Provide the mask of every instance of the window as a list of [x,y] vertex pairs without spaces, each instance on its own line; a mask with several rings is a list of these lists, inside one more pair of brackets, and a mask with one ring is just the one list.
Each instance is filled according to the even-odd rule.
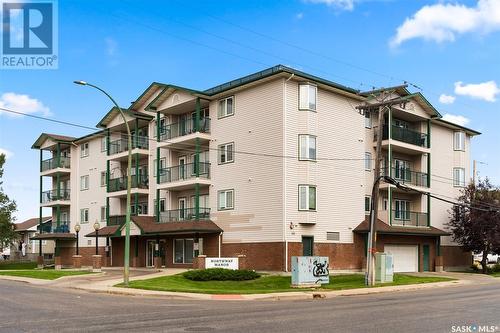
[[101,152],[105,152],[107,149],[107,137],[102,137],[101,140]]
[[80,152],[81,157],[85,157],[89,156],[89,143],[87,142],[80,145]]
[[85,208],[80,210],[80,223],[88,223],[89,221],[89,209],[87,208]]
[[454,132],[454,150],[465,151],[465,133],[461,131],[458,131]]
[[310,135],[299,135],[299,160],[316,160],[316,136]]
[[371,197],[369,196],[365,196],[365,213],[368,214],[370,213],[371,207]]
[[106,177],[107,179],[106,175],[107,173],[106,171],[102,171],[100,174],[100,183],[101,187],[106,186]]
[[100,213],[100,215],[101,221],[105,221],[107,220],[106,217],[106,206],[101,206]]
[[406,220],[410,220],[410,202],[405,200],[395,200],[395,219]]
[[365,152],[365,170],[367,171],[371,171],[372,169],[372,156],[370,152]]
[[218,117],[221,118],[233,115],[234,113],[234,96],[219,100],[218,111]]
[[234,190],[230,189],[232,190],[222,190],[218,192],[218,210],[227,210],[234,209]]
[[395,167],[394,171],[395,175],[394,175],[397,180],[411,181],[411,165],[409,161],[399,160],[401,159],[395,159],[394,163]]
[[160,212],[165,212],[166,208],[165,209],[166,200],[165,198],[161,198],[160,200],[159,209]]
[[299,185],[299,210],[304,211],[315,211],[316,209],[316,186],[308,185]]
[[327,240],[334,241],[340,241],[340,232],[327,232]]
[[131,214],[134,215],[147,215],[148,213],[148,203],[146,202],[139,202],[137,205],[137,210],[135,205],[131,205]]
[[364,112],[365,128],[372,128],[372,121],[371,112],[369,110],[365,110]]
[[194,253],[194,239],[174,239],[174,263],[182,264],[189,263],[193,263]]
[[[159,169],[160,170],[162,170],[166,168],[166,157],[160,158],[160,162]],[[154,177],[158,176],[157,175],[157,161],[155,158],[154,163]],[[161,171],[160,172],[161,175]]]
[[456,187],[465,187],[465,169],[463,168],[454,168],[453,171],[453,185]]
[[234,162],[234,143],[226,143],[228,144],[223,144],[218,146],[219,162],[220,164],[231,163],[229,162]]
[[299,109],[302,110],[307,110],[316,111],[317,88],[315,85],[307,84],[299,84]]
[[80,177],[80,189],[83,190],[88,190],[89,188],[89,175],[85,175]]

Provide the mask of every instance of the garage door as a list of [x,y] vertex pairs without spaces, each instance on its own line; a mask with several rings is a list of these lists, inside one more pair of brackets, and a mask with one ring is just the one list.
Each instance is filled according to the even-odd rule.
[[394,267],[394,272],[418,272],[418,246],[414,245],[385,245],[384,250],[385,253],[389,253],[393,255]]

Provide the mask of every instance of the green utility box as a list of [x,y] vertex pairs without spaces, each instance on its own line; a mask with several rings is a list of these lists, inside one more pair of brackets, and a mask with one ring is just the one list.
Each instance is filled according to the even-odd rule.
[[393,255],[385,253],[376,253],[375,256],[376,263],[375,272],[375,278],[376,282],[381,283],[393,282],[394,269],[393,264]]

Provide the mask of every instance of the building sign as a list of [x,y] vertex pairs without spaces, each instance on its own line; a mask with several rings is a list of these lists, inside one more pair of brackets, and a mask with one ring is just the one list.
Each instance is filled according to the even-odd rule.
[[324,284],[329,284],[329,257],[309,256],[292,256],[292,285]]
[[238,258],[205,258],[205,267],[206,269],[211,268],[222,268],[226,269],[237,270],[239,269]]

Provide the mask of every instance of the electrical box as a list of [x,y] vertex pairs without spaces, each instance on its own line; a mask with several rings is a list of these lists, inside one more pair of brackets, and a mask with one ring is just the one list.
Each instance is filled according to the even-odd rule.
[[292,286],[305,286],[327,284],[329,283],[329,257],[309,256],[292,256]]
[[375,256],[376,265],[375,270],[375,278],[376,282],[380,283],[384,283],[393,282],[394,271],[393,262],[393,255],[385,253],[376,253]]

